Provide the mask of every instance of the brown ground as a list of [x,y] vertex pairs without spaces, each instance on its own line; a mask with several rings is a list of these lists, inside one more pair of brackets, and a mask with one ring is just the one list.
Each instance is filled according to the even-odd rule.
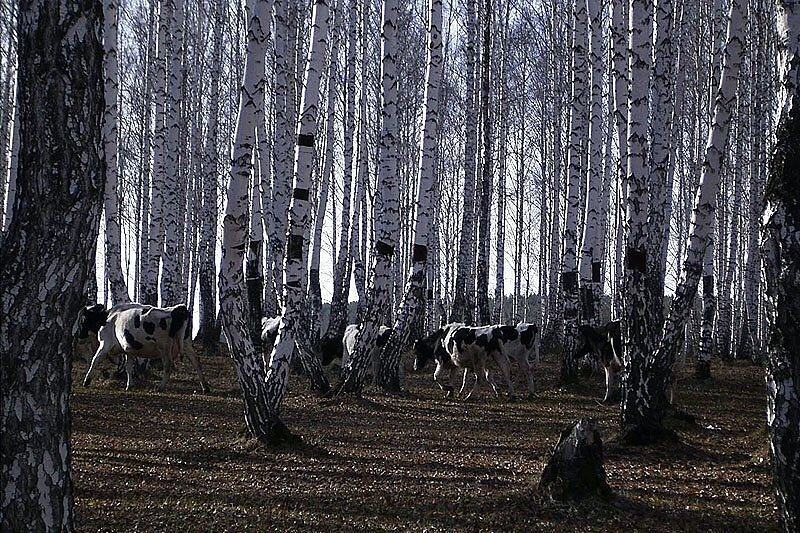
[[[599,419],[606,439],[613,436],[618,409],[599,406],[594,400],[602,393],[599,376],[585,381],[592,384],[579,393],[556,389],[557,369],[552,357],[535,371],[540,389],[535,399],[506,403],[488,400],[486,390],[478,403],[447,402],[433,386],[430,375],[407,375],[411,396],[402,399],[369,392],[365,399],[332,406],[305,391],[305,383],[296,381],[285,402],[284,421],[309,444],[300,451],[254,449],[239,438],[243,426],[240,402],[230,359],[203,359],[214,393],[202,396],[185,359],[167,394],[156,393],[154,380],[127,394],[119,381],[98,377],[90,390],[76,385],[73,401],[73,468],[79,531],[380,531],[387,530],[436,531],[636,530],[663,531],[770,531],[777,530],[773,496],[770,489],[764,421],[763,377],[760,368],[738,365],[714,368],[715,381],[701,384],[687,376],[681,384],[680,404],[697,417],[700,427],[679,429],[683,444],[642,449],[607,447],[606,466],[609,482],[618,497],[613,504],[589,503],[573,509],[540,501],[534,486],[561,428],[581,415]],[[82,378],[86,364],[76,363],[75,376]]]

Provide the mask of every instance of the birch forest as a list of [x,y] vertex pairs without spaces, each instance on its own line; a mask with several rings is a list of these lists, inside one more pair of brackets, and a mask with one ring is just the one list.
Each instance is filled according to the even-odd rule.
[[5,531],[800,531],[800,0],[773,0],[0,0],[0,530]]

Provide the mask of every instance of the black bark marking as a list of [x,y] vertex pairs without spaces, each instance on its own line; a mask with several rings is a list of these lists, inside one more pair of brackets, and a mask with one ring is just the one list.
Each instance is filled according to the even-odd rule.
[[596,283],[601,282],[601,263],[599,262],[593,262],[592,265],[592,281]]
[[308,201],[309,197],[309,191],[308,189],[298,188],[294,188],[292,197],[299,200]]
[[647,257],[646,250],[642,249],[628,248],[626,251],[626,264],[629,269],[643,273],[646,272],[646,267]]
[[375,245],[375,248],[378,255],[386,256],[391,257],[394,253],[394,246],[391,245],[382,241],[378,240]]
[[712,273],[711,275],[707,275],[703,277],[703,294],[709,296],[714,296],[714,277]]
[[412,256],[412,262],[422,262],[427,261],[428,247],[424,245],[419,245],[415,244],[413,247]]
[[562,272],[562,287],[565,292],[571,293],[576,291],[578,286],[578,272],[577,271],[573,272]]
[[313,147],[315,143],[315,138],[313,134],[299,134],[297,140],[298,146],[309,147]]
[[292,260],[302,260],[303,256],[303,248],[304,240],[302,235],[290,234],[288,238],[287,251],[287,259]]

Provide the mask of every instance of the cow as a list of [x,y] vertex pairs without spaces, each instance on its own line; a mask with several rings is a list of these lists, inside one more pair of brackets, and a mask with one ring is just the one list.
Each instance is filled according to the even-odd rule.
[[527,383],[529,396],[533,396],[535,392],[535,387],[533,373],[533,366],[539,363],[540,328],[534,324],[520,323],[515,326],[508,325],[496,326],[499,331],[502,345],[502,350],[507,357],[515,360]]
[[[85,387],[90,386],[92,375],[104,356],[113,357],[118,355],[124,357],[127,377],[126,390],[130,390],[133,385],[134,365],[137,358],[161,359],[163,366],[163,377],[158,389],[163,391],[168,383],[173,364],[183,351],[187,328],[191,321],[191,316],[185,305],[161,308],[135,303],[125,303],[106,309],[101,305],[87,306],[82,310],[79,328],[79,338],[85,338],[92,334],[96,335],[99,341],[99,346],[91,362],[83,383]],[[199,377],[202,391],[207,392],[209,388],[194,350],[188,349],[187,354]]]
[[[334,360],[340,359],[341,368],[344,369],[348,366],[353,355],[360,326],[355,324],[352,324],[347,326],[341,340],[337,338],[326,338],[321,340],[318,346],[318,351],[321,356],[321,364],[326,367],[332,364]],[[380,355],[383,347],[388,341],[393,331],[392,328],[382,325],[379,329],[375,345],[370,354],[370,371],[373,381],[377,377],[380,363]]]
[[585,325],[578,326],[581,343],[576,353],[576,360],[588,355],[595,355],[604,369],[606,385],[606,391],[603,401],[606,405],[620,402],[619,373],[622,368],[621,352],[621,324],[619,320],[608,322],[605,326],[596,327]]
[[436,361],[436,368],[432,377],[448,398],[453,396],[454,389],[449,382],[455,369],[464,369],[464,375],[461,388],[456,397],[460,397],[465,390],[468,372],[471,371],[474,377],[473,385],[465,400],[469,400],[479,389],[481,381],[485,381],[491,386],[495,397],[499,397],[498,389],[487,366],[488,359],[495,359],[508,385],[510,399],[514,397],[513,384],[510,378],[510,367],[508,359],[503,350],[503,334],[498,326],[469,327],[461,323],[450,323],[427,337],[416,341],[414,345],[415,360],[414,371],[421,371],[431,359]]

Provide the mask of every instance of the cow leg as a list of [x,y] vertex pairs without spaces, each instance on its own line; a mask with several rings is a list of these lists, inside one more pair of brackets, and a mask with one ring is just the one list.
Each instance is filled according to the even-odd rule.
[[481,386],[481,380],[485,378],[485,373],[487,369],[485,368],[484,364],[480,362],[476,362],[473,369],[473,373],[475,374],[475,380],[472,388],[469,393],[463,400],[468,401],[473,397],[474,394],[476,398]]
[[495,398],[499,398],[499,393],[497,385],[492,376],[491,372],[488,368],[484,368],[483,373],[485,380],[491,387],[493,391]]
[[164,391],[168,383],[172,368],[172,359],[168,354],[163,354],[162,357],[163,374],[162,379],[158,387],[158,391]]
[[124,364],[126,373],[127,382],[126,380],[126,392],[133,388],[134,384],[134,380],[136,361],[136,357],[124,354],[121,356],[124,360]]
[[602,403],[609,404],[618,403],[620,399],[620,394],[618,380],[618,373],[616,368],[612,365],[604,366],[606,386],[606,392]]
[[527,354],[525,354],[519,358],[518,363],[519,368],[522,374],[525,376],[527,383],[529,397],[533,397],[535,391],[535,387],[533,375],[533,369],[527,358]]
[[[509,358],[501,351],[496,353],[494,358],[497,363],[506,382],[508,387],[508,394],[510,399],[514,399],[515,395],[514,390],[513,381],[511,378]],[[496,387],[492,386],[494,387],[496,392]]]
[[104,356],[108,355],[110,351],[107,347],[106,343],[101,341],[99,346],[91,361],[90,365],[83,382],[83,387],[88,387],[91,382],[91,377],[100,361]]
[[[436,368],[434,372],[434,380],[437,384],[445,393],[445,397],[450,398],[453,393],[453,388],[450,383],[451,369],[445,368],[445,366],[437,362]],[[446,385],[444,382],[445,378],[447,381]]]
[[[469,369],[465,368],[463,371],[463,376],[461,389],[459,391],[457,397],[463,397],[464,390],[466,389],[467,378],[469,374]],[[476,373],[475,375],[473,371],[473,375],[476,381],[478,379]],[[473,383],[473,388],[474,386],[474,381]]]
[[199,358],[194,349],[190,347],[187,351],[187,355],[198,375],[201,385],[201,389],[203,393],[207,393],[210,389],[204,376],[202,370],[199,360]]

